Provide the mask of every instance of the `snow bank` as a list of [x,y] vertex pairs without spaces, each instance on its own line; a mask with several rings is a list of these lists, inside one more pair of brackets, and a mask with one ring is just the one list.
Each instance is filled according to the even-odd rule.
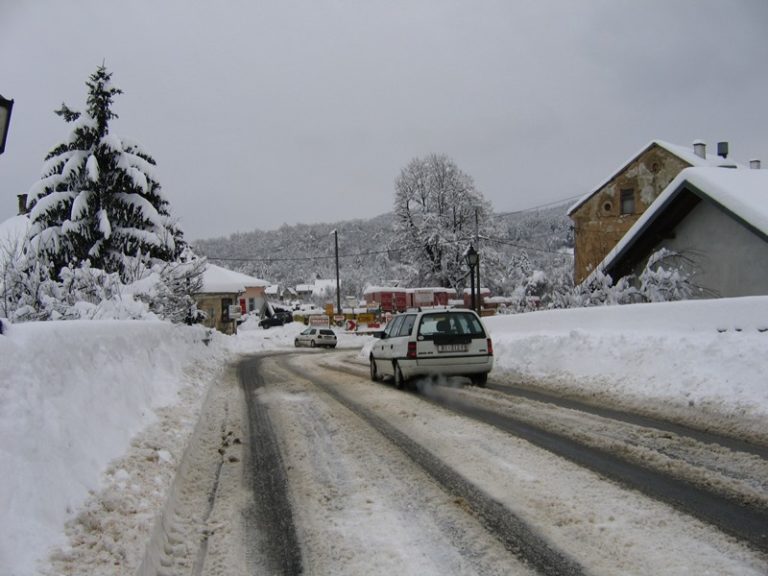
[[92,490],[98,488],[101,476],[109,462],[125,453],[132,437],[154,421],[154,409],[179,401],[177,395],[185,380],[185,367],[215,352],[202,342],[205,331],[201,328],[180,327],[158,322],[100,321],[69,321],[4,325],[4,333],[0,338],[0,468],[4,471],[0,478],[0,571],[4,574],[33,574],[36,559],[43,557],[49,545],[64,544],[63,527]]
[[569,390],[575,394],[639,409],[665,410],[665,415],[693,421],[717,414],[726,419],[738,418],[745,427],[740,433],[754,428],[755,434],[768,413],[768,386],[764,383],[768,358],[768,296],[546,311],[489,318],[485,321],[493,337],[497,371],[508,372],[540,386]]

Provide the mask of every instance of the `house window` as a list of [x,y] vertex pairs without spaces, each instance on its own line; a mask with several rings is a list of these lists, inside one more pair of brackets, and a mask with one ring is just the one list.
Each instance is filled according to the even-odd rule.
[[622,215],[635,214],[635,198],[633,189],[622,189],[621,192],[621,203],[620,201]]
[[248,298],[248,311],[251,312],[255,310],[255,298]]

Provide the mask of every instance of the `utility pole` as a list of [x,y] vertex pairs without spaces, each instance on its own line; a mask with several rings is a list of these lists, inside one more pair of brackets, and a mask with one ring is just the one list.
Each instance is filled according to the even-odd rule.
[[477,312],[479,316],[481,314],[482,306],[481,284],[480,277],[480,255],[479,232],[478,213],[478,209],[476,206],[475,211],[475,244],[477,247],[478,256],[477,259],[477,269],[476,273],[477,283]]
[[335,256],[336,278],[337,307],[337,314],[341,315],[342,311],[341,309],[340,296],[340,284],[339,267],[338,244],[338,234],[335,228],[332,233],[335,239]]

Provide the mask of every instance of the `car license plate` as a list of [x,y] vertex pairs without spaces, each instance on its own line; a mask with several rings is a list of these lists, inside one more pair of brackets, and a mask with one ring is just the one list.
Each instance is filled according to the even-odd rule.
[[438,352],[440,353],[463,352],[467,352],[467,348],[466,344],[447,344],[443,345],[438,345]]

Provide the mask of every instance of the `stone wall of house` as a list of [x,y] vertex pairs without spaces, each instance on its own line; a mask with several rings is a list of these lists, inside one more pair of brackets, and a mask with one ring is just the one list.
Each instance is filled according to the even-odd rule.
[[237,324],[233,321],[227,321],[225,317],[225,306],[228,304],[235,304],[239,303],[238,294],[223,294],[197,294],[196,299],[198,309],[202,311],[206,314],[203,324],[207,327],[215,329],[225,334],[235,334],[237,331]]
[[[620,172],[605,184],[571,214],[574,225],[575,247],[574,281],[577,285],[590,274],[673,179],[690,164],[656,144],[652,144]],[[622,210],[622,191],[632,199],[633,208]]]

